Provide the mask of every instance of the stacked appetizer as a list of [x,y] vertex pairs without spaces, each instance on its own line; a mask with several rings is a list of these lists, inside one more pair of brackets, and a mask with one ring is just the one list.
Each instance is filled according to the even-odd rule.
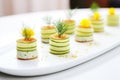
[[118,26],[119,24],[119,16],[114,13],[116,12],[114,8],[110,8],[109,11],[109,15],[107,17],[107,22],[108,26]]
[[80,24],[76,29],[75,36],[75,40],[78,42],[86,42],[93,41],[93,28],[92,28],[89,20],[87,19],[83,19],[80,23]]
[[65,25],[63,21],[59,21],[55,24],[56,26],[57,33],[52,35],[51,34],[50,41],[50,53],[57,55],[60,55],[69,53],[70,49],[69,46],[69,36],[65,34],[64,34],[66,30],[67,32],[67,27],[66,23]]
[[41,30],[41,38],[43,43],[49,43],[49,39],[51,35],[56,33],[55,27],[52,25],[51,24],[51,18],[50,17],[47,17],[43,19],[45,20],[47,25],[42,27]]
[[64,21],[65,24],[68,25],[68,28],[66,32],[64,33],[69,34],[73,34],[75,29],[75,22],[72,18],[72,16],[73,16],[75,11],[73,10],[69,10],[68,15],[67,13],[68,18],[65,20]]
[[23,28],[22,32],[22,36],[25,38],[19,39],[17,41],[17,58],[21,60],[29,60],[34,59],[38,57],[37,49],[37,45],[36,41],[38,41],[36,39],[32,37],[34,35],[34,31],[30,28],[26,27],[24,28]]
[[98,12],[94,12],[94,15],[90,17],[91,23],[94,29],[94,32],[103,32],[104,30],[104,23],[102,18],[101,20],[101,17],[99,13]]

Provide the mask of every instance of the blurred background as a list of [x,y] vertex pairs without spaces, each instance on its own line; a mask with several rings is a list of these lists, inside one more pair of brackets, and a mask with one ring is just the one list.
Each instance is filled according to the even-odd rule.
[[70,9],[79,8],[86,8],[90,7],[91,3],[93,2],[97,2],[100,6],[101,7],[120,7],[120,0],[0,0],[0,16],[12,15],[15,14],[26,13],[30,12],[43,11],[56,10],[67,9],[72,8]]

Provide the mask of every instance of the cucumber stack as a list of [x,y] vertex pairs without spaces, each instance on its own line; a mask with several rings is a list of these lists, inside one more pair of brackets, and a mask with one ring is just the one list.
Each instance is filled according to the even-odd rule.
[[103,32],[104,30],[104,23],[102,18],[101,20],[101,17],[99,13],[97,11],[96,13],[95,11],[94,16],[92,16],[90,20],[91,20],[91,23],[94,29],[94,32]]
[[55,24],[57,32],[58,33],[51,35],[50,40],[50,53],[52,54],[59,55],[66,54],[70,52],[69,43],[69,39],[68,35],[64,34],[65,32],[66,30],[67,32],[67,26],[65,25],[63,21],[59,21]]
[[66,32],[64,33],[69,34],[73,34],[75,29],[75,21],[73,20],[64,20],[64,22],[67,26],[68,24],[68,28]]
[[65,33],[66,34],[73,34],[75,29],[75,22],[72,18],[76,11],[75,9],[71,10],[68,10],[66,15],[67,19],[63,21],[65,25],[66,23],[67,27],[68,25],[67,30]]
[[114,8],[110,8],[109,11],[109,15],[107,17],[107,25],[110,26],[119,26],[119,16],[115,14],[115,9]]
[[62,35],[62,38],[59,38],[57,34],[55,34],[51,36],[50,41],[50,53],[58,55],[60,55],[64,54],[69,53],[70,49],[69,48],[69,37],[66,35]]
[[25,41],[24,39],[20,39],[18,40],[17,41],[17,55],[18,59],[28,60],[31,59],[37,58],[37,47],[36,40],[34,39],[30,41]]
[[76,29],[75,36],[75,40],[78,42],[86,42],[93,41],[93,29],[90,24],[90,21],[86,19],[84,19],[81,21],[81,25],[79,25]]
[[55,27],[53,26],[45,26],[41,28],[41,38],[43,43],[49,43],[49,39],[51,35],[56,33]]
[[44,43],[49,43],[49,39],[51,35],[56,33],[55,27],[52,25],[52,18],[49,16],[47,16],[42,19],[45,21],[46,25],[45,27],[44,25],[41,29],[41,41]]
[[117,15],[108,15],[107,18],[107,25],[110,26],[118,26],[119,24],[119,16]]
[[104,30],[104,23],[102,19],[98,20],[92,20],[91,23],[94,29],[94,32],[103,32]]
[[34,38],[31,37],[35,34],[34,33],[33,30],[30,28],[25,28],[22,30],[22,34],[24,38],[22,39],[18,39],[17,42],[17,58],[21,60],[29,60],[34,59],[38,57],[37,49],[37,45],[36,41],[38,41]]

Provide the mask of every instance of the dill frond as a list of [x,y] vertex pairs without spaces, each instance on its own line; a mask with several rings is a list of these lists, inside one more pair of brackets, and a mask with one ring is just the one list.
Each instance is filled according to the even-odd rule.
[[47,25],[51,25],[52,23],[52,18],[49,16],[44,17],[43,19]]
[[62,35],[67,31],[68,24],[67,26],[62,20],[58,20],[55,24],[57,33],[60,38],[61,36]]

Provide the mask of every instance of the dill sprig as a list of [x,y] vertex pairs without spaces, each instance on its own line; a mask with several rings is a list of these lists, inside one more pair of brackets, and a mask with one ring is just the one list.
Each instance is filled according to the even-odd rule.
[[43,19],[47,25],[51,25],[52,23],[52,18],[49,16],[44,17]]
[[69,9],[67,13],[67,18],[70,19],[72,18],[76,11],[76,9],[71,10],[73,9]]
[[68,25],[65,24],[62,20],[58,20],[55,24],[57,33],[58,33],[58,36],[61,37],[67,30]]
[[95,2],[93,2],[90,7],[90,8],[92,11],[93,12],[99,11],[97,10],[101,7]]

